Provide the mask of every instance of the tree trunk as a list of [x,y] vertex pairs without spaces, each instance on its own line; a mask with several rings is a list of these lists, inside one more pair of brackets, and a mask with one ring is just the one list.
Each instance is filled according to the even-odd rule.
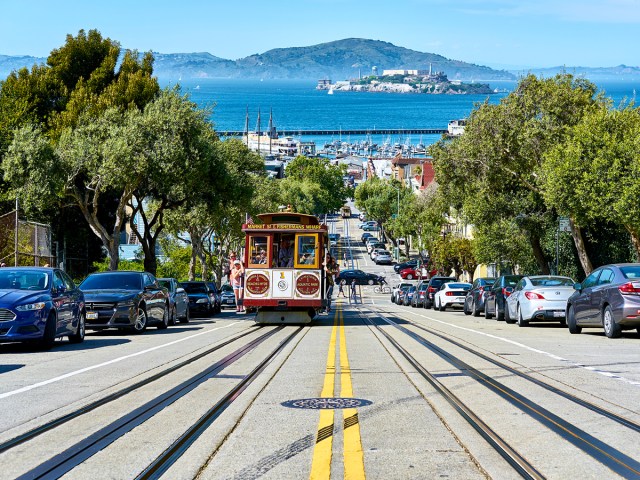
[[578,255],[581,265],[586,277],[593,271],[593,267],[586,250],[585,244],[581,228],[575,224],[573,218],[569,218],[571,232]]
[[111,239],[114,240],[105,245],[107,249],[109,257],[109,270],[112,271],[118,270],[119,260],[119,237],[116,239]]
[[541,245],[539,236],[531,232],[529,237],[535,259],[542,274],[546,275],[550,275],[550,270],[549,265],[545,256]]
[[144,266],[145,270],[155,276],[156,276],[157,272],[157,267],[156,244],[156,239],[150,236],[147,240],[146,244],[143,248],[144,254]]
[[634,248],[635,248],[637,256],[640,258],[640,232],[632,227],[627,225],[625,225],[625,227],[630,234],[632,243]]
[[195,249],[192,242],[191,256],[189,266],[189,270],[188,277],[190,281],[194,281],[195,279],[195,273],[197,257],[195,253]]

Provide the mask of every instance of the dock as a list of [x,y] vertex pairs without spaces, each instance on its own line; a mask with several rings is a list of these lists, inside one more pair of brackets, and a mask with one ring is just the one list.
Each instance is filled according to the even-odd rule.
[[[335,130],[322,129],[316,130],[278,130],[278,135],[283,136],[324,136],[355,135],[394,135],[433,134],[440,135],[449,133],[447,129],[375,129]],[[232,137],[241,137],[245,135],[246,131],[239,131],[228,130],[224,131],[218,131],[219,136]]]

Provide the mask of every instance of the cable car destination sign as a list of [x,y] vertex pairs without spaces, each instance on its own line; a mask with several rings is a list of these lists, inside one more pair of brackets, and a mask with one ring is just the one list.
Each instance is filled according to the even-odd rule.
[[316,231],[324,229],[322,225],[311,225],[289,224],[248,224],[243,227],[247,230],[303,230]]

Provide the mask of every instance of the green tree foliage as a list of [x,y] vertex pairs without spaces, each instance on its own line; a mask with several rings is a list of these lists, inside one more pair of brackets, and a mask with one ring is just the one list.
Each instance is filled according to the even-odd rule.
[[637,255],[640,255],[640,162],[640,109],[631,105],[616,110],[604,105],[584,116],[583,120],[573,127],[568,135],[545,156],[544,171],[544,185],[545,199],[562,214],[571,217],[577,225],[585,227],[595,223],[612,222],[624,227],[629,234]]
[[[601,103],[601,99],[595,96],[596,86],[586,80],[564,74],[548,79],[539,79],[532,75],[522,78],[516,89],[497,105],[483,104],[478,106],[469,117],[464,135],[452,141],[441,141],[431,149],[437,180],[443,190],[444,195],[454,207],[459,207],[474,225],[481,229],[497,221],[519,218],[518,226],[526,235],[539,270],[548,274],[550,252],[545,252],[542,245],[543,228],[555,214],[544,201],[542,180],[544,155],[566,136],[568,130],[580,122],[583,116]],[[581,229],[577,225],[572,233],[585,271],[592,269],[584,248]]]
[[469,239],[459,237],[452,235],[446,235],[438,238],[432,242],[432,246],[430,252],[430,262],[443,274],[448,275],[451,271],[455,272],[456,277],[460,277],[464,271],[469,272],[472,277],[478,263],[474,255],[473,241]]

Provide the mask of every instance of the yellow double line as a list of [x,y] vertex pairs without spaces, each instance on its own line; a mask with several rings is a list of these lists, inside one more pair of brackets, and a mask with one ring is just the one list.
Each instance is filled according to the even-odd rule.
[[[329,344],[324,382],[321,397],[326,398],[334,398],[336,367],[336,338],[339,330],[340,394],[341,398],[349,398],[353,397],[352,381],[347,352],[344,325],[344,318],[341,304],[338,304],[334,319],[334,323]],[[364,461],[357,410],[353,408],[343,409],[344,455],[344,479],[349,480],[356,480],[365,479]],[[331,475],[331,466],[335,410],[331,409],[321,409],[310,477],[311,480],[330,479]]]

